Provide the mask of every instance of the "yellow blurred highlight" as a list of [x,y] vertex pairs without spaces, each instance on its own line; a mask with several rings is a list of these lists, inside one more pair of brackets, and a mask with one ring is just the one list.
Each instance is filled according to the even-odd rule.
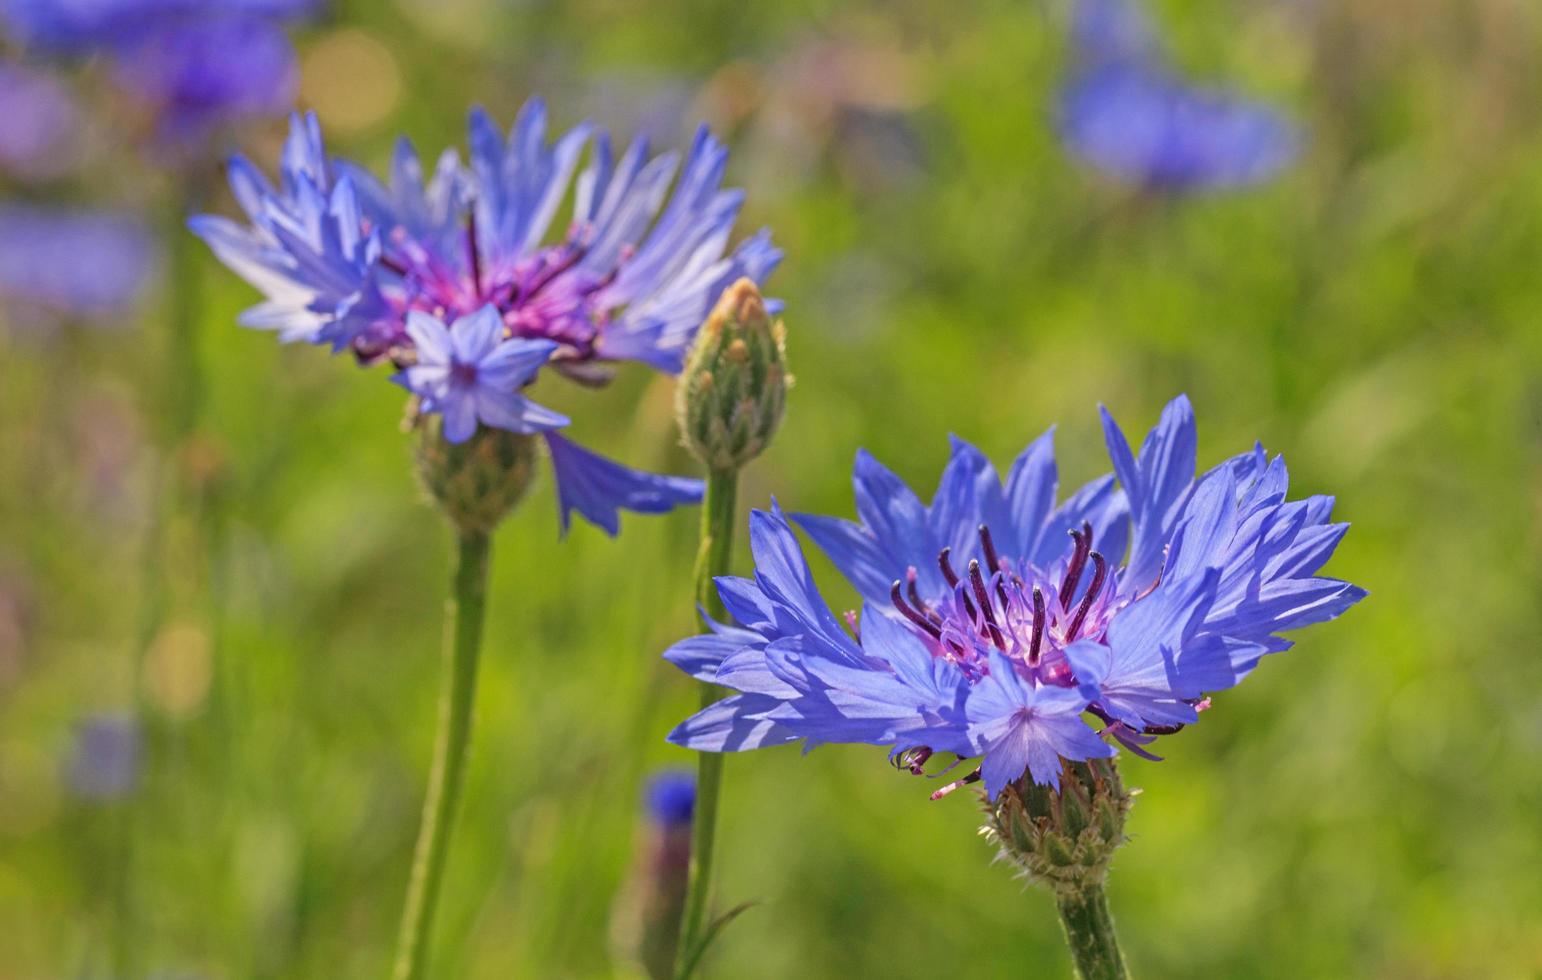
[[361,131],[380,123],[394,111],[401,97],[402,81],[396,61],[387,47],[370,34],[356,28],[343,28],[323,36],[307,52],[302,65],[301,100],[315,110],[325,128],[340,131]]
[[181,719],[195,715],[206,701],[212,680],[212,660],[209,638],[201,627],[188,623],[174,623],[167,626],[156,638],[146,658],[143,669],[142,684],[146,696],[153,705],[171,717]]

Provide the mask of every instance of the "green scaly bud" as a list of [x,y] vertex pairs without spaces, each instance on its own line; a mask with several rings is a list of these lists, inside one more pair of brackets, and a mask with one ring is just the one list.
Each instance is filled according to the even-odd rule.
[[1094,759],[1087,762],[1063,762],[1058,791],[1036,783],[1027,775],[1003,789],[994,803],[986,803],[987,821],[981,832],[1024,870],[1031,880],[1046,885],[1062,898],[1080,895],[1103,884],[1115,850],[1126,840],[1122,829],[1134,795],[1124,788],[1113,759]]
[[413,406],[409,406],[409,425],[419,430],[415,457],[420,484],[460,533],[490,533],[523,497],[532,480],[538,454],[537,437],[481,425],[467,441],[456,445],[444,439],[440,415],[420,415]]
[[766,448],[780,423],[791,378],[785,367],[785,326],[780,320],[773,322],[755,282],[743,277],[725,291],[701,329],[689,354],[677,388],[677,415],[686,446],[714,473],[739,470]]

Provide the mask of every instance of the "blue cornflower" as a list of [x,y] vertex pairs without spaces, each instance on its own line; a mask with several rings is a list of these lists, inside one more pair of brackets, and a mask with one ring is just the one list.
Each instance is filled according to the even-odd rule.
[[179,19],[148,27],[120,44],[111,75],[119,87],[155,110],[161,139],[168,143],[185,143],[200,139],[217,126],[242,119],[278,116],[293,107],[300,74],[295,52],[283,27],[268,19],[247,14]]
[[664,655],[691,675],[738,691],[679,725],[670,740],[704,751],[736,751],[789,742],[861,742],[892,746],[896,763],[917,772],[936,751],[981,758],[981,766],[958,784],[982,778],[992,798],[1026,770],[1036,782],[1057,786],[1062,763],[1113,755],[1115,742],[1149,758],[1145,745],[1196,720],[1211,694],[1234,686],[1265,656],[1290,646],[1278,633],[1336,617],[1366,594],[1354,585],[1317,575],[1348,527],[1330,522],[1331,497],[1288,501],[1285,464],[1256,447],[1195,477],[1197,439],[1190,404],[1182,396],[1169,404],[1136,455],[1106,411],[1103,426],[1115,473],[1090,482],[1059,504],[1051,430],[1028,446],[1003,481],[980,451],[958,439],[930,506],[864,451],[857,456],[854,481],[860,524],[811,514],[793,517],[861,594],[864,608],[842,625],[823,602],[786,516],[777,508],[750,517],[755,578],[719,578],[719,594],[737,625],[713,624],[711,632],[679,642]]
[[[209,216],[194,217],[190,225],[226,264],[264,292],[267,301],[243,313],[242,323],[352,354],[364,365],[388,360],[404,370],[398,377],[425,397],[422,411],[443,412],[447,402],[414,382],[414,366],[429,364],[410,325],[416,312],[448,323],[490,309],[502,323],[497,338],[545,344],[543,364],[583,385],[605,384],[615,362],[636,361],[676,374],[695,333],[724,286],[742,276],[762,281],[781,257],[765,231],[727,247],[744,195],[721,187],[728,152],[702,127],[682,164],[674,152],[652,156],[640,137],[617,159],[607,134],[584,124],[548,144],[544,104],[533,99],[522,109],[507,139],[480,109],[471,113],[468,163],[453,149],[441,154],[429,175],[409,142],[399,143],[386,183],[354,164],[327,156],[315,116],[294,116],[277,186],[242,158],[231,161],[229,183],[250,224]],[[519,413],[501,415],[491,398],[477,415],[483,425],[520,431],[542,430],[553,461],[564,528],[573,510],[615,534],[618,508],[654,513],[700,499],[700,481],[640,473],[595,455],[550,431],[566,421],[520,401]],[[567,229],[553,240],[548,231],[570,193],[574,212]],[[514,397],[533,375],[497,376]],[[578,170],[586,146],[590,148],[587,166]]]
[[142,762],[141,728],[132,716],[116,714],[101,714],[84,719],[76,726],[65,768],[66,783],[71,793],[78,798],[99,803],[122,798],[132,792],[138,783]]
[[472,436],[479,423],[525,434],[566,425],[569,419],[529,401],[519,394],[558,347],[554,342],[504,338],[502,319],[495,307],[489,305],[460,318],[450,327],[428,314],[412,310],[407,317],[407,331],[415,346],[418,361],[392,378],[423,399],[423,410],[443,413],[445,438],[452,443],[462,443]]
[[135,216],[116,212],[63,210],[11,203],[0,203],[0,297],[6,298],[6,313],[38,314],[46,318],[70,317],[103,320],[129,312],[142,298],[157,264],[157,249],[153,238]]
[[1131,0],[1078,0],[1073,27],[1073,68],[1059,102],[1059,132],[1064,143],[1073,153],[1110,175],[1139,186],[1171,191],[1244,186],[1271,178],[1297,157],[1302,139],[1297,127],[1274,109],[1220,90],[1194,86],[1178,77],[1165,59],[1148,20]]
[[696,787],[694,774],[683,771],[667,770],[655,774],[648,781],[645,792],[645,797],[648,813],[657,825],[667,828],[688,827],[692,821],[695,807]]
[[159,136],[164,143],[178,144],[202,138],[220,124],[281,113],[291,107],[298,80],[297,58],[280,22],[316,10],[317,0],[70,0],[0,0],[0,23],[23,44],[36,51],[65,57],[105,53],[115,84],[148,107],[156,119]]
[[253,16],[280,20],[306,16],[320,8],[322,0],[0,0],[0,23],[22,43],[37,49],[58,52],[84,52],[113,46],[148,26],[167,23],[175,19],[205,16]]

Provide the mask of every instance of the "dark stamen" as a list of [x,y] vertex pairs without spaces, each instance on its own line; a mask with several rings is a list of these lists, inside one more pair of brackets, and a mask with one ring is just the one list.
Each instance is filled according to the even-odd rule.
[[1046,621],[1046,610],[1045,601],[1042,591],[1036,586],[1033,590],[1032,596],[1034,609],[1034,619],[1028,657],[1028,666],[1036,666],[1038,663]]
[[1092,580],[1064,636],[1064,640],[1068,643],[1074,640],[1088,613],[1091,605],[1101,590],[1107,574],[1107,562],[1100,553],[1092,552],[1090,556],[1094,564],[1094,572]]
[[382,255],[377,260],[382,267],[395,274],[404,278],[409,275],[409,270],[399,262],[387,256]]
[[1072,530],[1070,533],[1075,542],[1074,550],[1059,591],[1059,599],[1062,609],[1068,608],[1081,577],[1091,548],[1092,534],[1090,524],[1084,521],[1081,531]]
[[924,616],[908,605],[901,594],[902,584],[899,580],[895,580],[891,587],[891,600],[896,609],[910,621],[935,639],[940,640],[941,635],[940,629]]
[[977,528],[987,566],[993,573],[1001,569],[1001,562],[994,546],[991,534],[987,526],[983,523]]
[[1005,652],[1005,644],[1003,635],[997,623],[981,572],[979,562],[971,560],[969,567],[970,579],[991,639],[997,648]]
[[939,567],[950,588],[956,587],[959,582],[959,578],[950,563],[950,548],[944,548],[939,554],[938,559]]
[[1088,705],[1086,710],[1104,722],[1104,724],[1110,726],[1118,723],[1097,702],[1093,702]]
[[472,283],[476,298],[480,299],[483,295],[483,282],[477,230],[476,212],[474,208],[469,213],[467,237]]
[[907,594],[913,607],[924,614],[929,612],[927,605],[919,597],[917,585],[918,574],[914,567],[910,567],[907,572]]
[[1149,735],[1169,735],[1174,734],[1186,727],[1183,723],[1169,725],[1149,725],[1141,729],[1141,733]]

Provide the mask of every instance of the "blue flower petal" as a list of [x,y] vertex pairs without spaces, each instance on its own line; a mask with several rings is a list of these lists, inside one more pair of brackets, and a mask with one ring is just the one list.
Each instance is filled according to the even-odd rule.
[[545,432],[556,477],[561,525],[565,535],[573,510],[614,537],[619,531],[619,509],[643,513],[664,513],[679,505],[699,503],[705,488],[701,480],[652,474],[632,469],[588,451],[553,432]]

